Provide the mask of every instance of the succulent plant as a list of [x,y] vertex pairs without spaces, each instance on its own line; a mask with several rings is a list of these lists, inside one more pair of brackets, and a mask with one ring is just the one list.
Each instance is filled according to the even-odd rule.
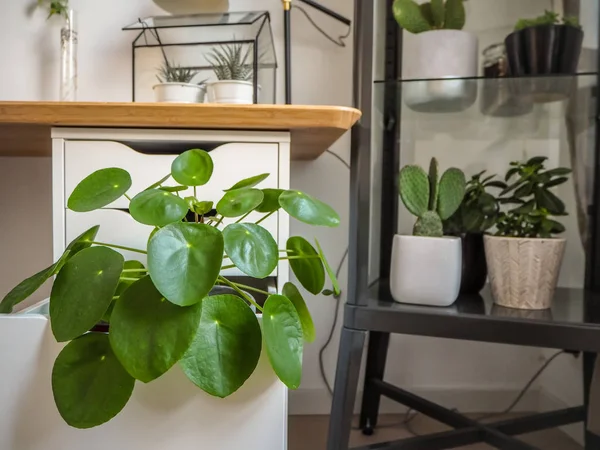
[[400,171],[399,182],[400,197],[408,210],[418,218],[413,230],[414,236],[443,237],[443,222],[451,217],[459,208],[463,200],[465,193],[466,182],[464,174],[460,169],[450,168],[439,178],[438,161],[434,158],[430,162],[429,175],[421,167],[412,165],[406,166]]
[[[537,26],[550,25],[556,25],[560,24],[559,14],[555,12],[546,10],[543,15],[537,17],[532,19],[520,19],[515,26],[515,32],[523,29]],[[566,16],[562,18],[562,23],[567,26],[581,29],[581,26],[577,17],[573,16]]]
[[211,53],[207,55],[207,60],[211,65],[216,75],[219,80],[228,80],[247,81],[253,78],[253,66],[248,61],[253,47],[249,47],[243,54],[243,44],[238,43],[222,45],[218,48],[213,49]]
[[415,34],[433,30],[448,29],[460,30],[465,26],[466,15],[464,5],[464,0],[433,0],[419,5],[415,0],[395,0],[393,6],[393,13],[396,20],[400,26],[409,32]]
[[160,83],[190,83],[192,80],[199,72],[195,70],[189,68],[185,68],[165,61],[159,70],[159,75],[157,75],[157,78]]
[[37,5],[39,7],[43,7],[48,9],[48,19],[56,15],[60,16],[67,20],[68,20],[68,13],[69,5],[68,0],[38,0]]

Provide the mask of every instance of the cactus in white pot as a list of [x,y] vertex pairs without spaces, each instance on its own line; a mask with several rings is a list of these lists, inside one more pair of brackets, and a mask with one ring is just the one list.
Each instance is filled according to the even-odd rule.
[[431,161],[428,175],[420,166],[406,166],[400,171],[399,182],[400,197],[407,210],[417,217],[412,236],[396,235],[394,239],[390,277],[390,286],[393,298],[398,302],[440,306],[448,306],[455,301],[459,293],[461,277],[461,238],[444,236],[443,229],[443,221],[451,217],[459,208],[464,198],[466,182],[464,174],[460,169],[450,168],[439,177],[438,161],[434,157]]

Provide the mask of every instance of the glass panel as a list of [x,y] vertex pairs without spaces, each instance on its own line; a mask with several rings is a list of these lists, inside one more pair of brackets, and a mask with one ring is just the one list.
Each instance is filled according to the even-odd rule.
[[123,28],[123,30],[141,30],[145,28],[169,28],[186,27],[209,26],[230,25],[251,24],[266,13],[260,10],[255,12],[231,12],[223,14],[219,13],[211,14],[179,15],[181,16],[165,16],[149,17],[138,20],[138,21]]

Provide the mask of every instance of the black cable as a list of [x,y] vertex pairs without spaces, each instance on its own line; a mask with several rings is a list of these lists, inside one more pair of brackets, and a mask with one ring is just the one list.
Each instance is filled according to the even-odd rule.
[[292,9],[297,9],[304,14],[307,19],[311,24],[315,28],[326,38],[334,44],[345,49],[346,45],[345,40],[350,36],[352,29],[351,25],[348,27],[348,31],[345,35],[341,35],[337,38],[333,37],[325,31],[322,27],[318,25],[308,12],[302,7],[298,5],[294,5]]

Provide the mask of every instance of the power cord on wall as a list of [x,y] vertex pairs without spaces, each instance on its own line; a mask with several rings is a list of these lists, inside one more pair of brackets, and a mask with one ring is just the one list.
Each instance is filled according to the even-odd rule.
[[304,14],[307,19],[314,28],[318,31],[327,39],[334,44],[340,47],[345,48],[346,44],[345,40],[350,36],[352,29],[349,25],[347,33],[338,37],[337,38],[333,37],[320,26],[316,22],[312,17],[306,10],[306,9],[296,4],[295,3],[293,9],[297,9]]

